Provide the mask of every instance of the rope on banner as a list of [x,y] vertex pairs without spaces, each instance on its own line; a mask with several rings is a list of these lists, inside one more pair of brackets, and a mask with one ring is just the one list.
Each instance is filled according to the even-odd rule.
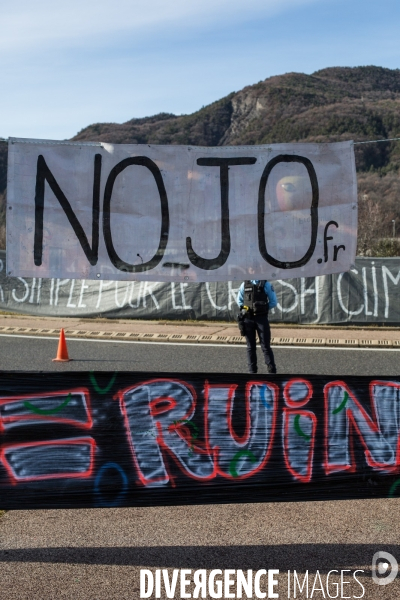
[[[397,138],[391,138],[376,140],[353,142],[353,145],[365,144],[376,143],[386,142],[393,141],[400,141],[400,137],[395,137]],[[0,143],[9,143],[9,139],[0,139]],[[91,144],[94,145],[101,145],[101,143],[96,143],[98,144]],[[83,144],[88,145],[90,144],[83,142]],[[73,144],[78,144],[81,142],[76,142]],[[64,145],[68,142],[63,142]],[[48,142],[53,144],[55,143],[53,142]]]
[[[52,141],[40,140],[40,144],[43,145],[47,144],[52,146],[59,145],[86,146],[102,147],[102,142],[80,142],[58,141]],[[39,140],[19,140],[18,143],[21,144],[34,144]],[[0,143],[9,143],[9,139],[0,139]],[[15,142],[10,142],[13,143]]]
[[358,142],[354,142],[353,145],[363,144],[374,143],[386,142],[393,141],[399,141],[400,139],[400,137],[396,137],[398,138],[391,138],[378,140],[364,141]]

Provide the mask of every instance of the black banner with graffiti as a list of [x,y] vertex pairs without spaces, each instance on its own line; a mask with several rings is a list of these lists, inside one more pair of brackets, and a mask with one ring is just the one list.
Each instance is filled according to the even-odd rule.
[[143,506],[317,500],[386,497],[400,495],[399,413],[400,378],[267,376],[184,374],[179,375],[131,373],[37,373],[1,372],[0,380],[0,509]]
[[[151,319],[233,320],[237,312],[236,298],[241,281],[197,283],[162,283],[143,281],[122,282],[118,281],[28,278],[8,277],[6,273],[6,259],[5,252],[0,251],[0,310],[44,316],[68,316]],[[273,282],[278,298],[278,306],[270,312],[270,322],[312,324],[369,323],[400,324],[400,258],[357,258],[354,270],[347,273],[310,278],[279,280]]]

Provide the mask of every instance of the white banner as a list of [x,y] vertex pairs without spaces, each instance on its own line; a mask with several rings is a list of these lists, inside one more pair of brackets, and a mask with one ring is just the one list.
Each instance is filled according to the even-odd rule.
[[353,142],[330,144],[277,144],[266,146],[216,147],[165,146],[59,142],[10,138],[9,147],[7,210],[7,274],[15,276],[126,280],[179,281],[217,281],[253,279],[278,279],[323,275],[347,271],[355,261],[357,230],[357,192]]

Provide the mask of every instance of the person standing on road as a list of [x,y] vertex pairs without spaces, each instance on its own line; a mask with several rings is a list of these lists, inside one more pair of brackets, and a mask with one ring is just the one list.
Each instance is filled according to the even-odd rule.
[[269,374],[277,372],[273,351],[270,346],[271,336],[268,314],[268,310],[277,306],[277,298],[273,287],[268,281],[254,280],[247,280],[241,284],[237,297],[237,302],[243,322],[247,346],[247,354],[248,368],[250,373],[257,373],[256,332],[258,335]]

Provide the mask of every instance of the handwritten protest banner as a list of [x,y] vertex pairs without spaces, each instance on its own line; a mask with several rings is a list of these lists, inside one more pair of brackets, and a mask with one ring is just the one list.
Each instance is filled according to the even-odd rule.
[[173,281],[219,281],[251,279],[281,279],[341,273],[349,270],[355,259],[357,228],[357,193],[353,146],[351,142],[332,144],[278,144],[266,146],[221,147],[207,148],[184,146],[124,145],[94,143],[52,142],[12,138],[9,144],[9,170],[7,210],[7,275],[18,276],[126,280]]
[[36,373],[2,372],[0,404],[0,507],[5,509],[103,507],[289,501],[390,497],[400,494],[399,415],[400,377],[343,377],[286,375],[270,377],[261,375],[180,373],[112,373],[100,372]]
[[[240,282],[170,282],[85,280],[53,278],[49,279],[5,276],[6,254],[0,250],[0,310],[44,316],[73,317],[77,316],[134,319],[234,320],[237,313],[237,298]],[[279,280],[273,282],[278,301],[277,307],[269,311],[269,322],[312,324],[350,323],[400,324],[400,258],[356,258],[354,267],[350,272],[322,277]]]

